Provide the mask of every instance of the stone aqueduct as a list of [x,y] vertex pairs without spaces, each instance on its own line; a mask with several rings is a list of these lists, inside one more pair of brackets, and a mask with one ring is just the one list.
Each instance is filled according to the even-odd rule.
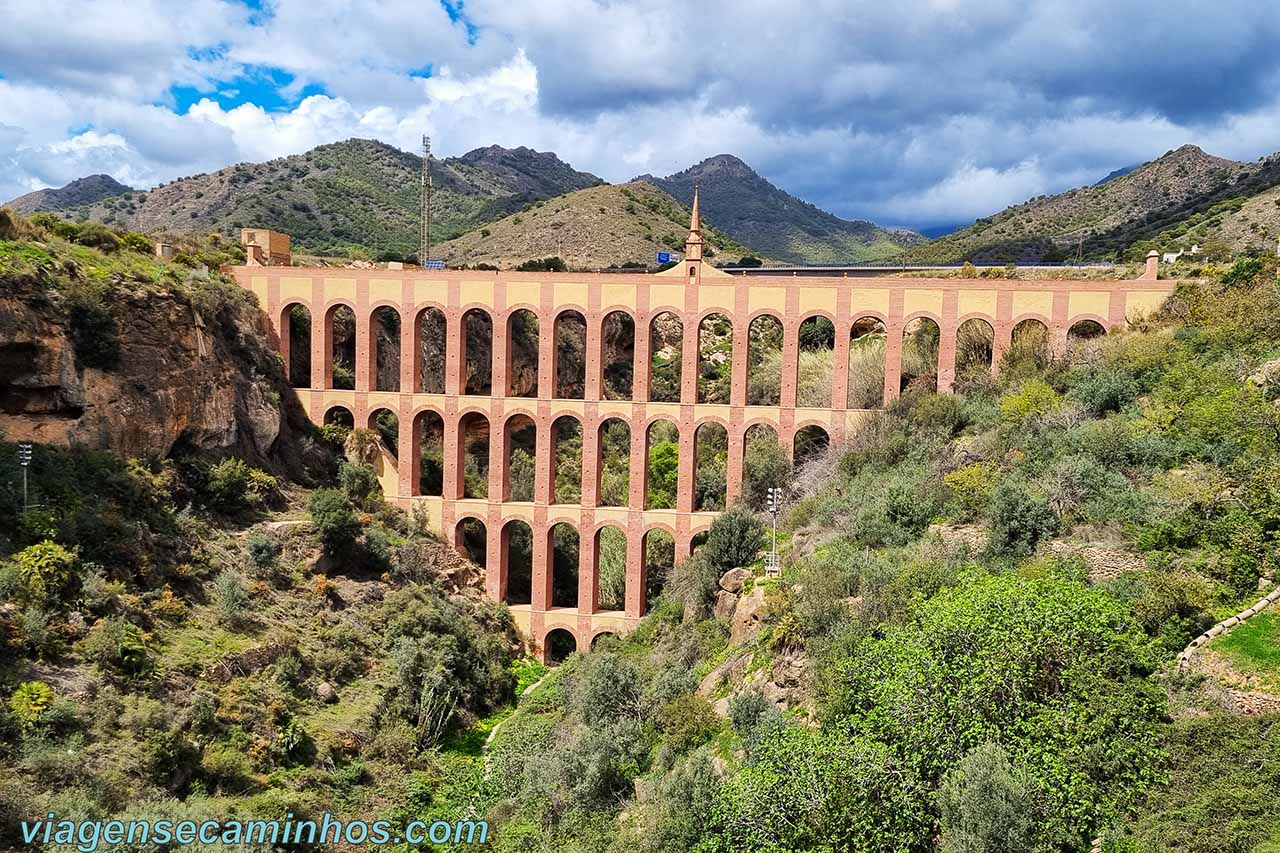
[[[296,392],[316,423],[339,407],[364,427],[384,408],[398,417],[398,452],[384,455],[380,473],[385,494],[402,506],[421,505],[439,532],[461,547],[463,524],[483,524],[486,591],[495,600],[507,600],[509,530],[514,522],[525,522],[533,534],[530,602],[511,606],[514,618],[534,646],[545,652],[551,632],[566,630],[580,649],[602,634],[627,632],[645,612],[645,537],[662,530],[674,540],[676,560],[687,555],[717,514],[694,508],[695,444],[702,424],[719,424],[728,432],[726,494],[729,504],[743,491],[745,434],[756,424],[768,425],[789,449],[800,430],[818,428],[837,445],[869,410],[849,406],[849,349],[855,322],[873,319],[884,327],[883,403],[899,395],[904,332],[912,321],[927,317],[939,330],[937,390],[950,391],[955,377],[958,329],[968,320],[982,320],[993,334],[991,370],[1010,347],[1014,328],[1026,320],[1042,323],[1055,346],[1063,346],[1072,327],[1087,320],[1109,330],[1159,306],[1173,283],[1157,280],[1153,262],[1142,279],[1129,281],[1045,281],[966,279],[731,276],[702,262],[696,218],[684,262],[662,273],[556,273],[316,268],[252,265],[230,269],[240,283],[256,294],[274,326],[288,370],[293,306],[303,305],[311,316],[310,381]],[[542,330],[555,330],[562,317],[576,315],[585,321],[585,384],[581,399],[556,399],[556,334],[538,334],[536,399],[508,394],[512,355],[508,332],[517,311],[532,312]],[[817,408],[796,405],[801,325],[814,316],[828,319],[836,329],[830,405]],[[767,314],[782,326],[782,391],[777,405],[748,405],[748,334],[751,322]],[[699,329],[713,314],[725,317],[732,328],[731,384],[728,404],[698,402]],[[674,423],[679,435],[675,508],[646,509],[648,430],[659,419]],[[630,400],[606,399],[603,390],[602,331],[605,318],[617,311],[631,318],[635,332]],[[651,323],[667,313],[682,321],[679,402],[651,400]],[[630,459],[626,506],[600,505],[601,427],[613,418],[630,425]],[[555,502],[553,424],[570,417],[582,427],[581,500],[571,504]],[[625,605],[619,610],[601,610],[599,591],[599,536],[609,526],[626,535]],[[552,529],[568,523],[580,536],[576,606],[553,606]],[[482,311],[492,330],[491,392],[482,396],[466,392],[466,315]],[[536,427],[536,464],[532,501],[511,501],[508,464],[512,423],[517,418]],[[388,306],[398,314],[402,339],[398,390],[376,389],[374,313]],[[464,497],[462,429],[488,424],[488,497]],[[354,390],[335,389],[332,338],[335,312],[345,306],[355,317]],[[443,428],[443,481],[440,495],[421,495],[418,465],[425,417]],[[425,322],[444,317],[444,377],[425,393],[418,342]]]

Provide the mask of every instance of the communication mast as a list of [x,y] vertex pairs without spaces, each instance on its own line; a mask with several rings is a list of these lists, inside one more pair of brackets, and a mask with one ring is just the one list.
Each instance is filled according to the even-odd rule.
[[430,259],[430,241],[432,177],[430,171],[430,137],[424,134],[422,138],[421,208],[420,215],[421,228],[419,252],[419,265],[426,268]]

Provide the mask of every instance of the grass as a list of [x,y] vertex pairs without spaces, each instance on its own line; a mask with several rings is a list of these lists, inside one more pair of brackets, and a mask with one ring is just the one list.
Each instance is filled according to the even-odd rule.
[[1243,671],[1261,676],[1269,687],[1280,687],[1280,618],[1273,610],[1258,614],[1226,635],[1220,637],[1213,643],[1212,648],[1226,655],[1235,666]]

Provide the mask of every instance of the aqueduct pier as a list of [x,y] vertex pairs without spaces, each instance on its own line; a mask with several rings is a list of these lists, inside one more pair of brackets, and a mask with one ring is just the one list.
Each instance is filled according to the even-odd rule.
[[[380,473],[385,495],[403,507],[423,507],[439,533],[462,547],[463,527],[480,532],[487,594],[508,601],[508,546],[513,524],[526,523],[533,539],[529,602],[510,605],[517,623],[543,655],[553,632],[565,631],[582,650],[601,634],[627,632],[645,612],[645,541],[658,530],[673,538],[676,559],[686,556],[717,514],[695,507],[695,455],[701,429],[715,424],[727,431],[726,500],[731,503],[742,494],[747,432],[768,427],[789,450],[803,432],[839,444],[875,404],[893,400],[902,388],[904,338],[913,324],[937,324],[937,390],[950,391],[956,376],[957,341],[961,327],[972,320],[988,328],[990,369],[995,371],[1021,325],[1039,325],[1055,348],[1065,346],[1071,330],[1085,324],[1109,331],[1157,308],[1174,284],[1157,280],[1154,263],[1139,280],[1117,281],[729,276],[702,262],[696,218],[684,262],[663,273],[546,273],[240,266],[230,270],[243,286],[255,293],[275,328],[288,372],[295,305],[310,315],[309,375],[294,381],[300,399],[316,423],[342,410],[358,426],[371,426],[380,412],[389,411],[399,420],[397,453],[384,453]],[[512,392],[512,322],[520,311],[536,316],[540,330],[557,330],[566,317],[585,323],[585,376],[579,396],[558,398],[556,334],[538,335],[536,396],[515,396]],[[832,379],[827,406],[796,405],[802,325],[819,316],[835,326]],[[780,394],[770,405],[749,405],[749,331],[760,317],[774,318],[782,330]],[[700,402],[699,333],[710,317],[731,326],[730,383],[726,402]],[[647,439],[657,421],[669,421],[679,434],[674,508],[648,508]],[[883,333],[883,390],[876,401],[850,398],[850,350],[859,327],[871,322]],[[609,317],[629,317],[635,331],[629,399],[609,399],[604,392],[603,330]],[[679,320],[679,399],[654,400],[652,330],[659,316]],[[602,439],[605,425],[620,421],[630,429],[626,498],[607,506],[601,501]],[[626,538],[625,595],[620,609],[602,609],[599,585],[600,532],[612,526]],[[554,442],[557,424],[575,421],[581,435],[581,483],[571,502],[557,502]],[[510,465],[512,427],[517,422],[537,430],[533,500],[511,500]],[[568,602],[553,589],[552,530],[564,523],[579,536],[577,594]],[[487,318],[491,332],[490,380],[484,394],[468,393],[468,317]],[[401,339],[398,382],[378,383],[375,313],[394,310]],[[354,317],[354,388],[336,389],[333,338],[335,314],[344,310]],[[464,432],[488,434],[488,469],[485,495],[470,498],[465,480]],[[443,455],[439,494],[423,494],[420,445],[428,427],[442,432]],[[442,369],[422,364],[421,335],[433,324],[442,329]]]

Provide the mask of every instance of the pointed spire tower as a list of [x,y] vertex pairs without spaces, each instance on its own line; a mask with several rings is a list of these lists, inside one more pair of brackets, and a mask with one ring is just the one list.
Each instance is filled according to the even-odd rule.
[[688,283],[697,285],[704,275],[715,277],[728,277],[728,274],[713,266],[703,263],[703,239],[701,233],[700,194],[700,186],[695,184],[691,209],[690,230],[686,240],[683,261],[657,275],[670,276],[685,276]]

